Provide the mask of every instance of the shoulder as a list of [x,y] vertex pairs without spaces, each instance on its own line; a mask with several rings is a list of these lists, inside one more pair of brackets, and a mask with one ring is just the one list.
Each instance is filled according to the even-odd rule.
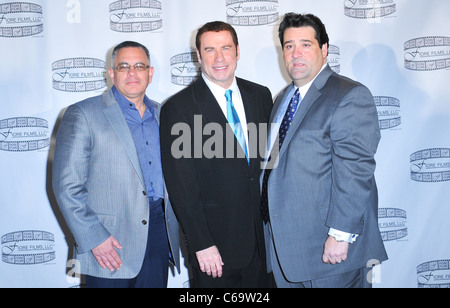
[[236,78],[238,85],[240,88],[247,89],[255,91],[268,92],[270,93],[270,91],[268,88],[268,87],[262,85],[245,79],[240,78]]
[[161,113],[166,112],[169,110],[175,109],[177,110],[181,108],[185,108],[186,105],[190,103],[188,97],[192,96],[190,94],[191,92],[189,88],[186,88],[176,93],[170,97],[165,101],[162,103],[160,109]]
[[174,94],[170,97],[169,97],[164,105],[165,105],[168,103],[174,104],[192,95],[193,89],[193,85],[191,85],[187,87]]
[[87,98],[83,100],[68,106],[64,113],[63,121],[66,121],[70,119],[73,121],[75,119],[85,119],[85,121],[99,120],[99,115],[101,115],[105,107],[104,102],[104,95],[99,95],[93,97]]
[[333,74],[325,86],[322,92],[323,98],[337,107],[341,112],[346,109],[350,112],[359,114],[360,118],[369,111],[371,115],[375,115],[373,118],[379,119],[376,115],[376,107],[373,96],[369,88],[362,83],[341,75]]
[[368,90],[366,86],[361,83],[350,78],[339,74],[332,70],[328,64],[318,75],[313,83],[312,87],[314,87],[323,94],[327,92],[333,92],[336,96],[343,95],[349,92],[352,92],[353,89],[364,89]]
[[339,88],[343,90],[344,91],[350,91],[354,89],[364,89],[368,90],[368,88],[360,82],[357,81],[345,76],[337,74],[338,73],[333,73],[330,77],[327,83],[328,86],[331,86]]
[[205,93],[208,88],[206,84],[200,76],[192,83],[188,86],[178,92],[174,94],[170,97],[163,103],[161,108],[161,112],[165,112],[169,109],[174,110],[172,109],[181,110],[187,110],[191,109],[195,99],[202,99],[205,97]]
[[372,103],[373,101],[373,97],[371,91],[362,83],[345,76],[337,74],[333,72],[328,79],[324,86],[319,91],[326,97],[330,96],[332,100],[337,101],[342,101],[355,100],[356,97],[358,101],[366,101]]
[[93,97],[87,98],[72,105],[70,105],[68,110],[71,109],[81,109],[85,111],[91,110],[92,109],[96,109],[100,104],[101,106],[105,95],[99,95]]
[[281,101],[285,99],[285,98],[294,87],[294,84],[292,83],[288,85],[279,92],[278,93],[276,96],[275,100],[275,104],[279,104]]
[[273,99],[272,94],[268,87],[258,84],[254,82],[238,78],[237,79],[238,86],[242,94],[244,93],[248,98],[252,96],[254,100],[259,106],[263,106],[269,114],[273,106]]

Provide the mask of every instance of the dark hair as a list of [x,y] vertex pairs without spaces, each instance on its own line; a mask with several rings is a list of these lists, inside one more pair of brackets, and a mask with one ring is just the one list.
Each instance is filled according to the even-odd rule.
[[120,50],[124,48],[134,47],[135,48],[140,48],[144,50],[149,61],[150,63],[150,53],[147,47],[137,42],[131,41],[125,41],[116,46],[113,50],[112,55],[112,66],[114,66],[114,61],[115,63],[116,56],[119,51]]
[[229,31],[233,39],[233,41],[237,48],[238,44],[239,46],[238,38],[237,34],[234,28],[229,24],[224,22],[218,21],[213,21],[215,22],[210,22],[201,27],[198,31],[196,37],[196,47],[200,52],[201,42],[200,40],[202,35],[207,32],[212,32]]
[[305,15],[293,13],[289,13],[285,15],[285,16],[279,27],[279,37],[282,48],[284,43],[284,35],[285,31],[289,28],[297,28],[309,26],[315,29],[316,34],[316,38],[319,43],[320,49],[325,44],[329,45],[329,38],[325,26],[319,18],[314,15],[310,14]]

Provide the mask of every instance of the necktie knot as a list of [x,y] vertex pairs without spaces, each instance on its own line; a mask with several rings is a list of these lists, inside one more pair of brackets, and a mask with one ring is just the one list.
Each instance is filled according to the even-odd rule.
[[232,90],[227,90],[225,93],[225,98],[226,96],[227,103],[230,102],[232,103]]

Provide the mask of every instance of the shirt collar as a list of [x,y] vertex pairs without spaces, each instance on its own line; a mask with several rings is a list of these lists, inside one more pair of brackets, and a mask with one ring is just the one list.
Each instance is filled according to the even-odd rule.
[[[114,96],[119,105],[123,112],[131,108],[132,109],[136,109],[135,105],[119,92],[115,86],[113,86],[112,89]],[[144,99],[144,103],[149,111],[150,111],[153,116],[154,112],[154,107],[149,98],[145,94]]]
[[[218,85],[211,81],[203,74],[202,73],[202,77],[209,88],[213,93],[216,96],[220,95],[223,96],[224,94],[228,89],[226,89]],[[233,82],[229,88],[231,90],[235,93],[239,91],[239,89],[237,85],[237,82],[236,77],[234,77]]]
[[301,87],[294,86],[295,90],[298,88],[300,93],[301,97],[304,98],[309,90],[312,84],[320,73],[326,68],[327,64],[328,63],[325,63],[319,72],[310,82],[305,85]]

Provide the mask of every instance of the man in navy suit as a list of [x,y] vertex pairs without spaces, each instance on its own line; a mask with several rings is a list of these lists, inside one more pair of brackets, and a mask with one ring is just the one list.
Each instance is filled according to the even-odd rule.
[[[266,125],[272,105],[272,99],[269,89],[260,85],[235,77],[235,72],[239,56],[239,45],[235,30],[228,24],[221,22],[213,22],[205,25],[198,30],[196,42],[198,57],[202,67],[202,75],[188,87],[172,97],[163,105],[161,113],[161,144],[163,168],[172,205],[184,232],[189,254],[189,262],[193,266],[194,287],[267,287],[263,226],[259,210],[260,201],[259,178],[261,170],[261,157],[256,144],[252,144],[247,131],[250,126],[258,128],[260,123]],[[189,141],[180,148],[176,146],[180,137],[178,127],[189,127],[191,132],[185,132]],[[236,120],[242,130],[228,138],[231,118]],[[204,148],[211,148],[212,154],[203,152]],[[211,145],[209,138],[216,140],[215,147]]]

